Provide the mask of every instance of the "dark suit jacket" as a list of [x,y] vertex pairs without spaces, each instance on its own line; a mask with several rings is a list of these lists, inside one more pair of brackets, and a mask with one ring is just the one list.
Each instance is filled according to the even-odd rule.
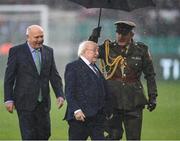
[[4,98],[5,101],[12,100],[14,101],[16,109],[32,111],[35,107],[36,106],[39,93],[41,87],[41,89],[44,103],[45,103],[45,107],[48,112],[50,109],[50,97],[49,80],[56,95],[56,97],[63,96],[62,86],[62,82],[61,78],[58,73],[56,67],[53,54],[53,49],[44,45],[41,49],[41,58],[42,62],[41,71],[39,75],[32,56],[32,55],[28,46],[27,43],[25,43],[14,47],[10,49],[7,66],[5,74],[4,87],[4,92],[5,94]]
[[67,110],[65,116],[65,120],[70,120],[74,118],[74,111],[81,109],[85,115],[86,117],[90,117],[96,115],[98,111],[102,109],[106,104],[108,102],[108,98],[109,98],[106,92],[106,86],[104,78],[101,73],[99,79],[97,76],[82,59],[79,58],[79,59],[71,63],[67,64],[65,72],[65,94],[67,102]]

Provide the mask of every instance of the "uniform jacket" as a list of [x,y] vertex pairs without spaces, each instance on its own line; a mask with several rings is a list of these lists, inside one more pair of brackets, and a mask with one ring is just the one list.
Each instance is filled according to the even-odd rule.
[[[110,42],[110,50],[109,55],[113,58],[115,58],[120,55],[126,58],[127,65],[124,69],[124,74],[126,75],[126,79],[122,81],[122,74],[120,66],[120,64],[117,68],[113,76],[113,77],[108,80],[109,92],[113,97],[114,99],[113,106],[119,109],[131,110],[137,107],[144,107],[145,104],[147,104],[147,99],[144,93],[143,85],[142,85],[140,80],[141,78],[142,73],[144,74],[144,78],[147,80],[147,84],[148,96],[157,96],[157,89],[155,79],[155,74],[151,57],[149,53],[148,48],[145,44],[138,42],[136,42],[132,41],[132,42],[127,50],[124,50],[120,48],[116,42]],[[100,56],[104,61],[105,59],[105,44],[101,45],[99,51]]]
[[67,102],[67,110],[65,116],[65,120],[70,120],[74,118],[74,111],[81,109],[85,115],[86,117],[90,117],[96,115],[98,111],[103,109],[106,104],[105,104],[108,99],[107,93],[106,92],[106,88],[104,78],[101,73],[99,79],[97,76],[82,59],[79,58],[79,59],[75,61],[68,64],[67,64],[65,72],[65,94]]
[[5,74],[4,87],[4,91],[5,95],[4,98],[5,101],[12,100],[14,101],[16,109],[32,111],[36,106],[39,93],[40,89],[41,87],[41,89],[43,100],[45,104],[45,108],[48,112],[50,109],[50,95],[49,82],[51,82],[52,87],[56,95],[56,97],[63,96],[62,86],[62,82],[61,78],[58,73],[56,67],[53,54],[53,49],[44,45],[41,49],[41,70],[40,75],[38,72],[31,53],[27,43],[25,43],[14,47],[10,49],[7,66]]

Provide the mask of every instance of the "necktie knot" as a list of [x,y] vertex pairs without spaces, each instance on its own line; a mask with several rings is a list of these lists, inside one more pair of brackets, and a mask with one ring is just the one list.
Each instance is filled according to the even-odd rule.
[[33,51],[37,52],[40,52],[40,48],[37,48]]
[[99,78],[99,74],[100,75],[98,70],[95,65],[96,64],[91,63],[90,65],[95,73],[96,73],[96,74]]
[[90,66],[94,67],[95,65],[92,63],[90,63]]

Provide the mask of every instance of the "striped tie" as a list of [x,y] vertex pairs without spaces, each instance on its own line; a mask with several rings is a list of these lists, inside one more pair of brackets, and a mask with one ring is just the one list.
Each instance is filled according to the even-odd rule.
[[91,63],[90,65],[95,73],[99,78],[100,74],[98,70],[95,65],[96,64]]

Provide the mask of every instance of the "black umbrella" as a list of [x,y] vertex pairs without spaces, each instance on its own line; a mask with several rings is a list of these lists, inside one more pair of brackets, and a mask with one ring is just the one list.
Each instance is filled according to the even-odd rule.
[[143,8],[144,7],[155,6],[155,5],[152,0],[69,0],[75,3],[79,4],[87,8],[100,8],[98,23],[98,28],[100,24],[100,21],[102,8],[115,9],[126,11],[131,11],[135,9]]

